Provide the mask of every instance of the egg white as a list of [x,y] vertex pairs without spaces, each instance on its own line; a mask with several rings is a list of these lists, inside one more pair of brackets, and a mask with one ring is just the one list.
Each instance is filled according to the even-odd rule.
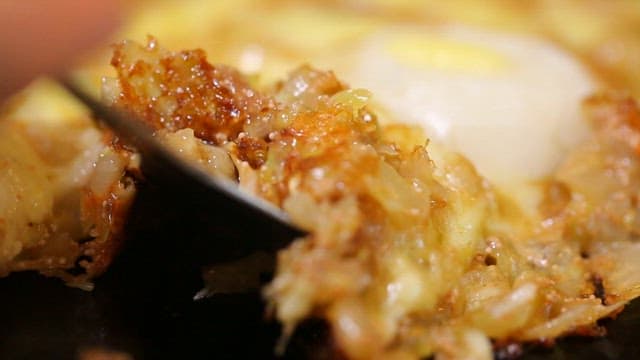
[[439,142],[451,150],[460,152],[472,161],[479,171],[493,183],[502,186],[535,182],[550,175],[569,150],[584,139],[589,129],[581,117],[580,102],[596,88],[596,81],[578,60],[550,42],[518,35],[498,33],[458,26],[435,29],[423,28],[393,28],[376,33],[364,40],[356,50],[351,66],[345,73],[351,83],[372,90],[376,100],[392,114],[397,121],[421,125],[431,140]]

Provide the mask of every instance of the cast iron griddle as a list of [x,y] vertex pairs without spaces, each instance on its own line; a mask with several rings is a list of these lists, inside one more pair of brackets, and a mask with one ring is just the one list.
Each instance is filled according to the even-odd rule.
[[[274,357],[273,349],[280,332],[279,324],[264,318],[264,307],[256,290],[238,294],[219,295],[195,302],[191,298],[201,286],[198,261],[203,250],[189,247],[192,239],[205,238],[216,244],[211,249],[217,259],[236,258],[251,252],[251,248],[229,238],[219,229],[207,227],[208,219],[197,219],[186,208],[175,205],[160,192],[142,188],[132,211],[128,227],[129,241],[110,269],[95,282],[95,291],[89,292],[67,287],[58,280],[43,277],[34,273],[19,273],[0,280],[0,359],[75,359],[80,350],[95,346],[127,352],[137,359],[160,359],[169,358],[188,359],[255,358],[266,359]],[[640,359],[640,301],[635,301],[615,320],[604,320],[609,334],[603,338],[569,338],[560,340],[554,347],[524,345],[522,359]],[[292,359],[303,358],[327,359],[336,357],[328,343],[327,331],[320,322],[310,321],[302,326],[291,340],[284,358]],[[269,275],[261,274],[266,282]]]

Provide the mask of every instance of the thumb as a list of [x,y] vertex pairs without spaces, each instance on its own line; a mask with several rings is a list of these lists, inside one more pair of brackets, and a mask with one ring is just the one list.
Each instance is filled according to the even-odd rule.
[[0,58],[0,100],[2,100],[40,74],[60,70],[84,50],[101,41],[117,26],[120,13],[119,1],[50,0],[23,0],[21,1],[0,1],[0,47],[2,54]]

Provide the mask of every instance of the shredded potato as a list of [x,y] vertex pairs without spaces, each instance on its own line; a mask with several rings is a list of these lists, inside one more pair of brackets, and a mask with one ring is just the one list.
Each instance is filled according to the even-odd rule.
[[119,248],[125,214],[134,194],[135,188],[126,172],[132,166],[129,152],[111,145],[109,136],[97,128],[84,109],[77,107],[59,87],[50,81],[43,80],[35,83],[9,104],[0,118],[0,276],[15,271],[34,270],[46,275],[60,277],[71,285],[91,289],[91,279],[105,271]]
[[[626,302],[640,295],[640,270],[635,255],[640,254],[636,240],[640,224],[638,215],[640,112],[634,99],[608,95],[594,96],[585,103],[586,114],[594,135],[571,153],[545,185],[545,195],[539,209],[540,222],[521,215],[509,200],[483,178],[464,157],[427,144],[422,130],[398,124],[381,125],[368,105],[369,91],[347,88],[334,74],[304,66],[292,72],[287,79],[269,88],[255,89],[234,70],[209,64],[202,51],[169,52],[161,48],[153,38],[145,47],[128,41],[117,45],[113,59],[118,77],[104,82],[113,104],[136,113],[166,137],[188,131],[191,141],[227,151],[236,169],[238,186],[283,208],[295,223],[311,233],[280,252],[276,276],[263,292],[284,327],[284,341],[306,317],[321,317],[329,323],[339,351],[350,358],[423,358],[434,354],[439,358],[492,358],[492,339],[498,347],[516,341],[550,341],[567,333],[600,334],[596,320],[618,312]],[[202,162],[202,154],[191,157]]]

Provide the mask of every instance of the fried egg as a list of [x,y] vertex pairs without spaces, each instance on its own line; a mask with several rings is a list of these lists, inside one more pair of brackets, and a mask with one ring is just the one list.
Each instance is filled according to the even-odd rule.
[[406,28],[386,30],[375,34],[363,41],[356,51],[353,64],[347,73],[351,83],[370,89],[376,96],[377,101],[394,116],[394,120],[423,126],[430,140],[440,142],[451,150],[460,152],[472,161],[480,172],[495,184],[505,185],[543,179],[553,171],[567,151],[583,140],[588,129],[581,116],[580,107],[582,99],[593,92],[596,86],[593,78],[577,59],[551,43],[528,37],[491,32],[473,28],[450,27],[442,29]]

